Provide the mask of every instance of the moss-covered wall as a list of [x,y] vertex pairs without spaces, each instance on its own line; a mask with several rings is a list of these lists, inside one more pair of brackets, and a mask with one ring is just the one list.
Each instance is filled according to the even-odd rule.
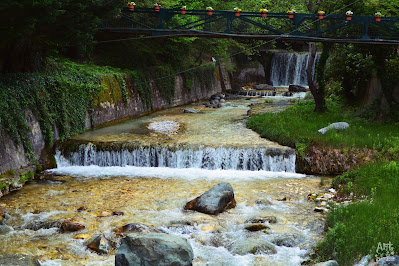
[[59,71],[47,74],[17,75],[4,80],[0,80],[0,94],[4,108],[0,113],[0,174],[16,170],[24,172],[25,168],[37,165],[48,165],[52,146],[55,141],[82,132],[87,129],[116,122],[149,112],[161,109],[184,104],[209,97],[213,94],[221,92],[222,88],[218,68],[212,66],[193,74],[187,78],[186,75],[174,75],[172,82],[159,82],[159,78],[156,74],[150,76],[135,72],[125,72],[109,68],[99,70],[98,67],[79,65],[74,63],[69,65],[64,63],[64,67]]

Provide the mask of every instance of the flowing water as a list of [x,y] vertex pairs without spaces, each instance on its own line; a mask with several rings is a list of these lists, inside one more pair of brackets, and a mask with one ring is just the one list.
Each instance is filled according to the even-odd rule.
[[[309,53],[282,52],[280,53],[274,53],[272,57],[270,78],[273,86],[288,86],[291,84],[297,85],[308,86],[306,71],[308,64]],[[314,63],[312,67],[312,73],[314,77],[316,63],[321,53],[317,53]]]
[[[197,105],[190,106],[204,111],[200,114],[182,113],[183,106],[154,113],[150,115],[76,136],[58,148],[56,154],[58,167],[49,171],[44,180],[31,182],[21,190],[0,199],[0,207],[6,210],[5,222],[0,227],[0,254],[24,253],[37,256],[43,265],[113,265],[116,250],[112,249],[109,254],[100,255],[86,249],[85,241],[92,236],[103,234],[108,238],[118,241],[112,230],[129,223],[141,223],[154,226],[162,231],[187,238],[194,251],[194,265],[298,265],[305,260],[322,234],[324,215],[313,212],[314,203],[306,200],[308,193],[326,191],[320,184],[320,178],[295,173],[295,151],[264,139],[245,127],[245,116],[250,102],[264,100],[254,99],[230,102],[218,109],[205,109]],[[181,210],[186,202],[198,196],[220,182],[229,182],[234,189],[237,206],[227,212],[214,216]],[[256,232],[244,230],[252,218],[261,218],[266,216],[276,216],[277,223],[267,224],[270,229]],[[84,230],[72,233],[61,233],[54,226],[58,221],[74,220],[87,226]],[[166,134],[148,129],[153,122],[168,125],[170,121],[178,123],[179,128],[176,134]],[[103,215],[114,211],[123,212],[123,216]]]

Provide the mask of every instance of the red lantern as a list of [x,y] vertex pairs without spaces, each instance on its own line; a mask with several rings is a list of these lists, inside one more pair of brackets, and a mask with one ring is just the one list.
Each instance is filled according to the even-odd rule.
[[185,9],[181,9],[181,14],[186,14],[186,10]]
[[352,16],[351,15],[347,15],[346,18],[347,21],[351,21],[352,20]]
[[263,17],[267,17],[267,12],[263,11],[261,13],[262,18]]
[[293,19],[294,17],[294,12],[288,12],[288,15],[290,19]]
[[375,17],[375,21],[378,22],[382,21],[381,20],[381,18],[382,17],[379,16]]
[[238,17],[240,16],[240,12],[235,12],[235,16]]
[[128,5],[129,11],[134,11],[134,5],[133,4],[130,4]]
[[160,10],[160,6],[158,5],[156,6],[154,6],[154,10],[155,12],[159,12]]
[[210,9],[207,13],[208,15],[212,15],[213,13],[213,9],[211,12]]
[[320,20],[324,19],[324,15],[318,15],[318,17]]

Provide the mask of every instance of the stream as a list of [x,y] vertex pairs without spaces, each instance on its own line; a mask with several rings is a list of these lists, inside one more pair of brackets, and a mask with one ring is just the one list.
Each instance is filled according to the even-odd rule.
[[[129,223],[140,223],[153,226],[164,232],[178,235],[187,239],[194,250],[194,265],[299,265],[306,260],[322,236],[325,215],[314,211],[315,203],[307,200],[308,193],[323,193],[329,188],[329,180],[321,181],[321,177],[303,175],[295,172],[295,150],[264,139],[244,126],[249,103],[263,102],[265,98],[230,100],[217,109],[205,108],[199,103],[163,110],[135,119],[75,136],[61,144],[56,150],[57,168],[48,170],[41,180],[33,180],[22,189],[0,199],[0,207],[6,210],[5,220],[0,227],[0,254],[11,254],[22,253],[37,256],[42,265],[114,265],[116,249],[111,249],[108,254],[98,254],[86,248],[86,240],[100,234],[119,243],[113,230]],[[182,210],[185,203],[200,195],[220,182],[229,182],[233,187],[237,204],[235,208],[216,216]],[[277,222],[266,223],[269,229],[255,232],[246,231],[245,227],[251,224],[251,219],[274,216]],[[65,220],[71,220],[85,225],[85,229],[77,232],[60,232],[56,224]],[[197,114],[182,112],[186,107],[203,111]],[[282,104],[271,104],[271,111],[282,109]],[[111,215],[114,211],[122,215]]]

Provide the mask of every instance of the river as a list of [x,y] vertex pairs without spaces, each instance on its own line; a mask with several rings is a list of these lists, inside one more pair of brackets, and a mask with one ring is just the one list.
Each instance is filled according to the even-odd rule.
[[[224,103],[222,108],[214,109],[205,108],[198,104],[164,110],[142,117],[73,137],[58,149],[56,155],[58,167],[47,172],[42,180],[32,181],[21,190],[0,199],[0,207],[5,208],[6,216],[4,224],[0,226],[0,254],[24,253],[37,256],[42,265],[114,265],[115,249],[104,255],[97,254],[87,249],[85,241],[92,236],[99,235],[118,241],[112,230],[129,223],[141,223],[153,226],[167,233],[176,234],[188,239],[194,251],[194,265],[297,265],[306,260],[323,232],[324,215],[313,211],[315,204],[307,200],[307,194],[325,192],[329,182],[321,183],[321,178],[295,173],[295,151],[264,139],[245,127],[248,105],[265,99],[243,99]],[[235,208],[216,216],[181,210],[186,202],[198,196],[220,182],[229,182],[233,187],[237,203]],[[273,215],[278,222],[268,224],[269,229],[256,232],[247,231],[245,227],[251,224],[251,219]],[[51,226],[62,220],[72,220],[85,225],[85,229],[77,232],[63,233]],[[167,134],[149,129],[153,125],[160,127],[174,121],[176,133]],[[184,108],[193,108],[204,111],[199,114],[182,113]],[[109,215],[113,212],[124,212],[121,216]]]

